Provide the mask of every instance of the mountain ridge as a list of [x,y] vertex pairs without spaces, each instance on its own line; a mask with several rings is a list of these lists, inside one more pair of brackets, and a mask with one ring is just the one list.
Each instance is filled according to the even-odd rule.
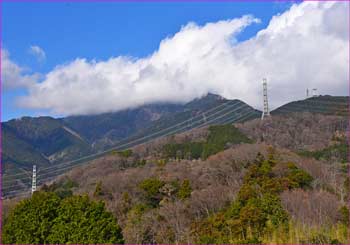
[[[253,112],[252,114],[256,116],[260,113],[243,102],[236,100],[231,101],[214,94],[209,94],[200,98],[194,100],[186,104],[178,104],[166,103],[145,105],[137,108],[111,113],[105,113],[97,115],[81,116],[72,116],[64,118],[55,118],[47,116],[35,117],[23,117],[19,119],[13,119],[6,122],[2,123],[3,136],[3,158],[6,174],[9,165],[19,167],[29,171],[34,163],[40,166],[55,164],[64,161],[68,161],[107,149],[123,142],[123,140],[131,138],[136,139],[157,132],[175,124],[196,116],[217,106],[221,105],[223,109],[222,112],[228,115],[222,115],[222,120],[237,115],[230,113],[231,107],[234,108],[236,103],[242,106],[237,112],[247,109]],[[212,114],[208,114],[208,119],[204,118],[198,121],[194,121],[192,127],[198,126],[198,122],[203,124],[206,119],[209,124],[214,123],[219,123],[221,120],[213,120]],[[234,105],[227,106],[224,104],[230,102]],[[192,126],[190,125],[184,128],[185,131]],[[18,142],[12,145],[11,142]]]
[[[257,110],[240,100],[229,100],[217,95],[209,94],[182,105],[170,104],[150,105],[115,113],[109,113],[87,116],[77,116],[64,118],[40,117],[36,118],[26,117],[11,120],[2,124],[3,136],[3,150],[2,154],[4,165],[4,178],[10,181],[10,175],[24,171],[31,171],[32,165],[36,164],[40,167],[54,166],[61,163],[73,161],[73,162],[88,161],[114,150],[124,150],[145,143],[154,139],[174,134],[178,134],[196,128],[216,124],[239,123],[260,118],[261,112]],[[311,99],[292,102],[282,106],[271,112],[272,116],[281,113],[296,113],[301,112],[298,105],[318,98],[309,98]],[[322,100],[325,104],[339,100],[344,102],[348,97],[319,96],[318,100]],[[335,114],[339,112],[336,107],[327,107],[327,113]],[[319,113],[315,108],[320,106],[320,103],[310,103],[308,109],[312,108],[312,104],[317,106],[310,112]],[[124,130],[123,134],[119,133]]]

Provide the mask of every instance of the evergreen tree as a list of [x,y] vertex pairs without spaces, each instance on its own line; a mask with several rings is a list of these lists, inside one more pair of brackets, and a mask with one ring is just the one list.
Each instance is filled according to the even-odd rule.
[[3,230],[3,243],[42,244],[90,243],[124,243],[121,230],[111,213],[107,212],[103,203],[90,201],[87,196],[72,196],[64,198],[60,198],[56,193],[39,191],[35,193],[30,199],[23,200],[16,206],[5,220]]

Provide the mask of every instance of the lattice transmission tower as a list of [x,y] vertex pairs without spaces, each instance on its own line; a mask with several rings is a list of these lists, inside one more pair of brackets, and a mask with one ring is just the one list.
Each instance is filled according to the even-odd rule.
[[36,165],[33,165],[33,169],[32,182],[32,195],[36,190],[36,186],[37,188],[36,183]]
[[265,118],[263,117],[270,116],[270,113],[268,105],[268,101],[267,86],[267,81],[265,77],[263,80],[263,98],[264,104],[263,111],[261,119],[262,120]]

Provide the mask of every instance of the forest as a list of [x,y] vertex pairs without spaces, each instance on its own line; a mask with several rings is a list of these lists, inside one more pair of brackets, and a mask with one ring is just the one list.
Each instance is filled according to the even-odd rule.
[[[333,116],[311,117],[301,115],[302,127],[311,136],[305,137],[298,132],[282,130],[285,124],[293,125],[295,119],[282,116],[269,123],[269,135],[261,133],[261,123],[252,121],[243,124],[211,126],[156,140],[126,151],[115,151],[82,167],[78,167],[44,186],[30,198],[22,200],[12,199],[4,202],[3,243],[151,243],[238,244],[277,244],[293,243],[332,244],[349,244],[349,210],[347,206],[350,181],[345,170],[348,164],[344,156],[347,145],[344,132],[334,126],[341,119]],[[289,138],[280,148],[277,144],[280,138]],[[311,144],[306,144],[317,133],[319,140]]]

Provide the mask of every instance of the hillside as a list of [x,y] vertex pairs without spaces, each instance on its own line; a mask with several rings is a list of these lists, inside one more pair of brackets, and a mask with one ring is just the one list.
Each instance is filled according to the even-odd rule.
[[[91,199],[104,202],[107,208],[119,222],[126,243],[297,243],[347,243],[349,211],[346,207],[349,190],[346,172],[349,163],[338,158],[318,157],[325,149],[342,144],[345,138],[344,117],[338,116],[307,113],[275,116],[270,120],[252,120],[242,123],[208,126],[157,139],[137,146],[128,151],[114,151],[74,169],[41,187],[43,191],[52,191],[63,197],[75,194],[88,194]],[[5,210],[12,206],[16,199],[4,201]],[[301,148],[309,154],[300,152]],[[39,183],[43,183],[40,176]]]
[[[149,141],[153,139],[189,130],[193,128],[236,121],[243,121],[257,117],[261,114],[242,101],[236,100],[227,100],[212,94],[192,101],[185,105],[163,104],[146,105],[138,108],[112,113],[107,113],[98,115],[78,116],[57,119],[50,117],[41,117],[35,118],[27,117],[11,120],[2,124],[3,130],[3,147],[4,171],[7,183],[4,189],[6,195],[9,186],[16,184],[21,187],[30,185],[29,174],[22,171],[31,171],[33,163],[38,165],[39,170],[53,168],[57,165],[73,161],[69,166],[82,163],[104,155],[112,148],[116,150],[123,150]],[[50,177],[65,172],[60,170],[50,173]],[[16,178],[11,178],[12,175],[21,175]],[[41,173],[47,175],[47,170]]]
[[[5,146],[7,144],[12,140],[5,138],[8,136],[15,140],[24,142],[28,145],[29,144],[33,149],[33,157],[28,155],[25,160],[31,165],[36,162],[35,154],[39,154],[46,160],[39,160],[38,165],[50,162],[56,162],[64,160],[69,160],[74,157],[83,155],[92,151],[89,144],[73,130],[63,124],[61,120],[48,117],[40,117],[36,118],[24,117],[20,119],[16,119],[3,123],[4,132],[11,132],[11,135],[5,133],[3,140]],[[13,154],[12,163],[22,164],[20,152],[26,150],[20,146],[22,145],[8,145],[4,150],[3,154],[9,154],[6,152],[14,152],[17,154]]]
[[349,116],[349,96],[333,96],[325,95],[323,96],[311,97],[307,99],[298,101],[294,101],[286,104],[272,111],[271,114],[274,115],[286,114],[298,112],[303,112],[318,113],[330,115]]
[[[76,166],[80,165],[109,153],[111,148],[115,150],[122,150],[139,145],[148,149],[159,142],[164,142],[164,136],[178,134],[175,138],[179,138],[180,133],[187,131],[194,136],[192,132],[202,132],[202,140],[207,131],[209,125],[236,122],[241,131],[257,142],[266,142],[280,147],[284,147],[310,155],[341,155],[343,159],[346,154],[346,144],[332,145],[332,135],[337,131],[344,132],[346,125],[346,118],[337,112],[338,107],[328,107],[328,113],[323,116],[315,110],[310,114],[298,112],[294,109],[280,114],[278,109],[272,113],[274,119],[261,122],[259,112],[243,102],[238,100],[227,100],[217,95],[209,94],[207,96],[194,100],[184,105],[175,105],[167,104],[146,106],[121,112],[89,116],[70,117],[61,119],[46,117],[18,119],[3,123],[4,135],[3,139],[4,145],[3,158],[6,183],[4,187],[4,193],[17,188],[7,188],[15,184],[22,188],[30,185],[29,174],[22,171],[31,171],[33,162],[37,164],[41,172],[48,179],[63,173]],[[167,150],[171,149],[173,158],[177,148],[182,149],[183,153],[189,157],[204,155],[203,150],[206,146],[202,143],[188,144],[183,141],[181,146],[169,146]],[[303,101],[291,102],[297,104],[322,98],[323,103],[331,103],[338,100],[344,101],[344,97],[320,96]],[[283,108],[292,108],[288,103]],[[111,136],[118,131],[118,137]],[[10,176],[20,174],[20,176],[14,178]],[[191,130],[198,127],[202,127],[202,129]]]
[[[180,112],[174,113],[165,117],[161,118],[153,123],[148,127],[141,130],[136,134],[131,136],[125,141],[118,142],[118,145],[123,145],[122,149],[147,142],[153,139],[183,132],[191,130],[195,128],[209,126],[207,125],[224,124],[232,122],[242,122],[260,117],[261,112],[257,110],[245,103],[239,100],[228,100],[213,94],[208,94],[207,96],[194,100],[184,105],[183,110]],[[136,139],[136,143],[128,143],[131,142],[135,142]]]
[[[183,133],[175,142],[173,136],[163,139],[150,150],[147,145],[134,148],[132,153],[126,157],[120,154],[111,154],[95,160],[83,167],[79,167],[60,177],[55,184],[45,188],[66,194],[66,185],[70,180],[74,183],[72,191],[77,194],[88,193],[91,198],[104,201],[117,219],[123,231],[124,240],[128,243],[235,243],[247,242],[248,236],[256,242],[289,243],[330,243],[334,241],[345,242],[347,232],[340,210],[345,206],[348,191],[345,181],[346,177],[341,167],[331,161],[321,161],[301,156],[287,149],[272,147],[265,143],[248,142],[230,125],[205,128],[196,133]],[[224,141],[224,147],[205,158],[190,159],[184,154],[180,154],[173,158],[167,156],[167,145],[197,142],[211,142],[215,146],[220,146],[221,142],[211,139],[227,133],[228,127],[234,130],[233,138],[227,137]],[[254,222],[253,227],[259,235],[251,237],[247,234],[245,238],[235,233],[227,233],[226,228],[235,232],[240,230],[231,224],[238,222],[240,229],[247,229],[243,222]],[[255,192],[249,189],[244,192],[245,188],[250,188],[250,181],[260,186],[258,190],[264,198],[252,199]],[[259,209],[263,202],[268,202],[267,206],[277,208],[279,213],[269,213],[263,209]],[[276,222],[277,226],[266,226],[264,219]],[[277,229],[282,225],[288,225],[290,233]],[[256,215],[247,211],[248,207],[260,210]],[[249,206],[249,202],[256,206]],[[296,232],[300,235],[292,235]]]
[[180,104],[171,104],[166,103],[160,104],[147,105],[132,109],[125,110],[117,112],[100,114],[98,115],[74,116],[67,117],[62,119],[64,123],[76,131],[96,147],[99,147],[96,145],[112,144],[137,132],[141,129],[146,128],[155,121],[161,118],[183,110],[183,106]]
[[243,132],[259,142],[266,142],[273,145],[286,148],[297,151],[298,150],[317,150],[322,149],[333,144],[335,135],[345,137],[348,121],[348,117],[341,116],[317,114],[306,112],[299,113],[295,113],[275,115],[262,121],[258,119],[236,125]]
[[3,152],[2,157],[2,161],[6,162],[13,165],[17,165],[19,167],[27,168],[31,168],[33,162],[36,162],[39,166],[44,165],[48,163],[48,159],[47,159],[38,151],[30,144],[24,140],[18,137],[14,131],[6,125],[2,125],[2,138],[7,140],[3,140],[2,149]]

